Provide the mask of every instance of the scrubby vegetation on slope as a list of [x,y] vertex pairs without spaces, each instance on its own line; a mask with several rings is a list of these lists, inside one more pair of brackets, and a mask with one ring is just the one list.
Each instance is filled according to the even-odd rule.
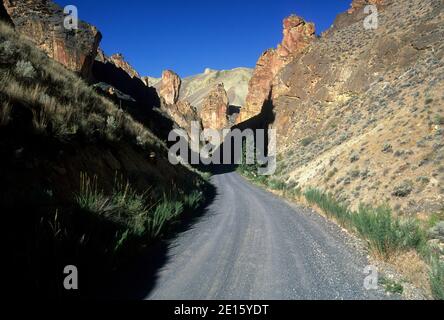
[[290,198],[298,198],[320,209],[343,226],[365,239],[374,255],[393,262],[398,255],[418,257],[418,270],[412,271],[416,264],[410,261],[397,269],[405,273],[430,273],[430,281],[418,281],[438,298],[443,298],[444,280],[442,273],[444,258],[444,222],[443,183],[444,179],[443,108],[444,69],[443,20],[443,2],[434,0],[408,2],[388,1],[379,7],[379,27],[371,32],[362,27],[362,10],[342,14],[330,30],[311,44],[307,51],[293,59],[275,78],[272,97],[275,115],[273,126],[278,136],[278,169],[271,179],[255,175],[256,168],[241,167],[241,172],[247,177]]
[[[257,165],[244,165],[239,166],[238,171],[248,179],[266,188],[279,192],[285,197],[299,202],[304,201],[310,205],[317,208],[344,228],[351,231],[366,241],[369,249],[373,256],[385,261],[389,261],[401,254],[414,250],[422,259],[428,263],[428,277],[429,283],[418,284],[430,289],[433,297],[440,300],[444,299],[443,291],[444,287],[444,262],[438,257],[443,254],[442,249],[430,242],[430,237],[427,232],[430,227],[437,226],[443,215],[433,215],[425,223],[413,217],[404,218],[394,215],[391,209],[387,206],[373,207],[366,205],[361,205],[358,210],[353,211],[347,205],[336,200],[332,195],[315,188],[310,188],[303,190],[294,184],[289,184],[273,177],[257,175]],[[390,292],[402,293],[402,287],[397,283],[393,283],[386,279],[381,284]]]
[[[429,0],[423,1],[414,0],[407,2],[386,0],[379,10],[379,27],[371,32],[363,27],[362,18],[358,17],[350,25],[341,25],[341,21],[337,21],[337,26],[312,44],[306,54],[294,59],[275,79],[277,85],[273,90],[273,102],[276,118],[273,126],[277,130],[281,159],[277,178],[289,182],[294,182],[305,188],[315,186],[330,193],[357,211],[360,203],[378,205],[389,204],[395,213],[406,215],[426,215],[443,210],[444,152],[442,118],[444,114],[443,104],[444,80],[443,10],[443,1]],[[342,17],[352,19],[353,15],[344,12]]]
[[75,264],[83,274],[84,289],[88,279],[94,280],[97,275],[109,272],[164,235],[183,214],[193,214],[203,202],[207,184],[201,176],[184,167],[171,165],[167,158],[167,150],[163,142],[130,116],[96,91],[76,75],[48,57],[30,42],[22,38],[7,25],[0,22],[0,163],[0,210],[4,217],[2,232],[9,246],[10,256],[6,265],[13,275],[21,274],[20,278],[11,277],[15,290],[34,290],[51,295],[63,294],[63,267],[69,264]]

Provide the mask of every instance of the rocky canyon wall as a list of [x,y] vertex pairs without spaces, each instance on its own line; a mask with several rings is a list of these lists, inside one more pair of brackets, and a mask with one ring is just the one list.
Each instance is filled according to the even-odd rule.
[[[303,189],[314,187],[324,190],[355,209],[362,203],[374,205],[389,204],[398,214],[428,214],[442,210],[444,206],[444,173],[441,162],[444,158],[443,127],[444,112],[442,107],[444,87],[444,5],[441,0],[370,1],[353,1],[350,10],[338,16],[332,28],[321,37],[307,45],[278,71],[272,82],[275,120],[272,126],[277,130],[280,159],[275,177]],[[252,114],[258,112],[262,95],[266,93],[270,80],[266,77],[256,77],[252,82],[251,97],[259,97],[252,109],[245,109]],[[376,29],[365,29],[365,4],[375,4],[378,9],[378,24]],[[271,65],[275,55],[271,53],[262,57],[255,74],[264,71],[263,65]],[[274,73],[268,67],[268,78]]]
[[279,71],[286,65],[297,55],[301,53],[315,38],[315,27],[313,23],[308,23],[296,15],[292,15],[283,20],[283,40],[277,49],[270,49],[264,52],[258,61],[252,78],[249,83],[248,93],[245,106],[241,110],[238,120],[239,124],[259,114],[260,113],[264,103],[269,96],[272,89],[273,80]]
[[96,56],[98,47],[102,37],[100,32],[93,26],[82,21],[79,21],[78,30],[68,30],[64,28],[64,20],[65,16],[61,7],[50,1],[44,0],[3,0],[3,6],[16,31],[26,36],[31,40],[50,57],[59,62],[71,70],[86,78],[90,78],[93,63]]

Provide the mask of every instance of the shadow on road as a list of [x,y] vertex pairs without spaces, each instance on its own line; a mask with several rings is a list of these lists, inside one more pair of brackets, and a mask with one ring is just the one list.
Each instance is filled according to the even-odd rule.
[[168,261],[168,252],[172,241],[180,234],[191,229],[201,219],[208,213],[208,208],[216,196],[216,189],[211,184],[206,192],[206,201],[196,210],[192,212],[187,212],[183,215],[183,219],[170,229],[167,237],[158,241],[142,252],[137,256],[127,261],[118,270],[104,275],[99,279],[95,279],[94,286],[89,289],[89,292],[82,294],[82,298],[103,299],[145,299],[150,293],[155,286],[157,279],[157,274]]
[[[146,299],[155,286],[158,279],[158,272],[168,263],[168,255],[172,242],[178,235],[191,229],[201,219],[209,213],[208,208],[212,203],[217,195],[217,189],[211,185],[206,193],[206,202],[196,211],[185,214],[185,218],[172,229],[167,238],[154,244],[139,256],[131,260],[127,261],[124,267],[113,273],[103,276],[103,279],[96,279],[96,285],[94,291],[88,293],[88,298],[115,299]],[[270,93],[269,99],[264,104],[260,114],[244,122],[233,127],[242,131],[246,129],[265,129],[265,132],[274,121],[275,117],[273,110],[273,106]],[[196,166],[199,170],[212,173],[214,175],[219,175],[235,171],[238,165],[232,164],[220,164],[222,165]],[[216,152],[223,154],[225,144],[232,146],[234,144],[224,142]],[[265,140],[265,145],[268,145],[268,136]],[[233,164],[235,159],[231,159]]]

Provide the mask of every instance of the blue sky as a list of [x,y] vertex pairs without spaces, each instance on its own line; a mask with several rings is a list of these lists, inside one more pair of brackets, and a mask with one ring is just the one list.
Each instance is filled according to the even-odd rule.
[[330,26],[338,13],[343,12],[349,7],[351,0],[269,0],[165,0],[156,1],[150,0],[93,0],[55,0],[60,5],[74,4],[79,8],[79,18],[97,26],[103,35],[101,46],[107,54],[120,53],[143,75],[159,77],[163,69],[172,69],[183,77],[203,72],[204,68],[221,69],[229,69],[237,67],[253,67],[261,53],[268,48],[275,47],[282,39],[282,19],[294,12],[309,21],[315,22],[318,34]]

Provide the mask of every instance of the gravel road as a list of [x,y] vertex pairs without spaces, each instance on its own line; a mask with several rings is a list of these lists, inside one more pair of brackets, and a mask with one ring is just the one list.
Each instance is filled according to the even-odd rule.
[[166,263],[158,272],[156,281],[147,299],[271,299],[383,299],[386,295],[378,290],[367,291],[364,287],[364,269],[368,264],[364,254],[353,245],[354,241],[338,227],[313,211],[295,206],[266,191],[252,185],[237,174],[233,172],[214,176],[213,182],[217,189],[217,196],[204,215],[192,228],[181,234],[170,243]]

